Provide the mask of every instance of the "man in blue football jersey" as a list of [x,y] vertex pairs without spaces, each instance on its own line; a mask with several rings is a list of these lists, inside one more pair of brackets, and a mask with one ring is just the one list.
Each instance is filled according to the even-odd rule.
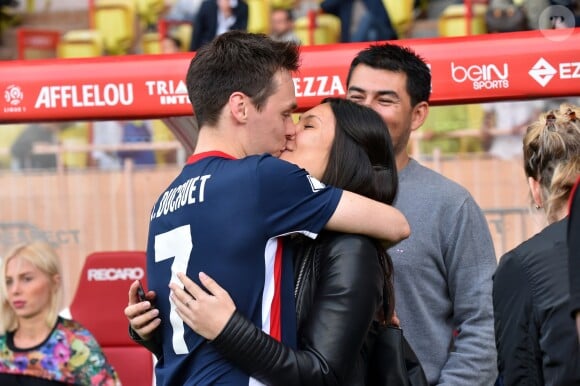
[[[282,235],[301,233],[314,238],[322,228],[364,234],[395,242],[409,235],[407,220],[396,209],[352,193],[324,185],[295,165],[275,158],[285,150],[287,138],[296,134],[291,115],[297,105],[291,73],[298,69],[298,47],[293,43],[275,42],[265,36],[235,31],[221,35],[199,50],[191,62],[187,76],[188,91],[200,128],[196,149],[179,175],[160,196],[151,211],[147,251],[147,277],[150,290],[155,292],[159,316],[149,326],[159,332],[162,349],[155,370],[158,385],[254,385],[259,384],[227,362],[201,337],[186,326],[177,314],[168,286],[170,282],[180,283],[175,274],[182,271],[194,279],[203,271],[217,280],[232,296],[240,312],[269,334],[291,346],[296,346],[292,262],[289,258],[282,259]],[[137,300],[137,282],[131,286],[129,304],[125,312],[134,327],[151,319],[150,303]]]

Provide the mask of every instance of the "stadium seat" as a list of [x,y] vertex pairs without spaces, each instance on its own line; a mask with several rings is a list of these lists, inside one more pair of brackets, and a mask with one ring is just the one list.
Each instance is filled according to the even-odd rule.
[[310,19],[309,15],[303,16],[297,19],[296,19],[294,27],[295,33],[304,45],[313,45],[339,43],[340,39],[340,19],[334,15],[326,14],[317,14],[315,17],[315,28],[313,34],[313,40],[311,43],[310,28]]
[[161,53],[160,33],[156,32],[148,32],[142,35],[141,41],[142,47],[142,52],[145,54],[157,54]]
[[[26,0],[26,12],[29,13],[33,13],[35,12],[36,4],[35,0]],[[50,0],[48,3],[50,4]]]
[[10,149],[15,140],[16,140],[22,131],[26,128],[27,124],[2,124],[0,128],[0,168],[8,168],[11,166],[11,162]]
[[[466,104],[467,117],[467,121],[468,127],[473,128],[479,130],[483,123],[484,116],[484,112],[482,104]],[[462,137],[460,144],[460,153],[464,153],[478,151],[483,151],[482,143],[481,138],[481,134],[474,131],[473,135]]]
[[57,30],[46,30],[23,28],[19,28],[17,31],[17,39],[18,59],[37,59],[54,58],[57,54],[57,47],[61,36],[61,32]]
[[102,35],[98,30],[70,30],[63,35],[57,47],[57,56],[60,58],[70,58],[91,57],[102,56],[104,49],[104,43]]
[[414,0],[383,0],[383,3],[388,12],[390,20],[397,33],[399,38],[405,38],[410,30],[414,20]]
[[270,4],[271,8],[277,8],[288,9],[292,10],[295,6],[297,2],[297,0],[270,0]]
[[183,22],[185,23],[180,23],[174,28],[173,35],[174,36],[179,39],[181,43],[181,47],[184,52],[188,51],[190,46],[192,35],[193,27],[191,23]]
[[483,118],[483,110],[480,104],[460,104],[456,105],[435,106],[431,107],[427,118],[420,130],[423,134],[427,134],[431,139],[421,141],[420,146],[421,153],[426,154],[432,153],[435,148],[439,149],[443,154],[462,154],[481,151],[480,130]]
[[193,26],[191,22],[181,21],[175,21],[171,20],[161,19],[158,24],[158,30],[161,36],[171,36],[176,38],[180,40],[181,46],[181,51],[185,52],[189,51],[190,44],[193,30]]
[[[465,4],[453,4],[446,7],[438,19],[438,28],[440,36],[463,36],[467,35],[467,23],[466,19],[467,11]],[[485,18],[487,7],[487,5],[478,3],[472,5],[471,35],[487,33]]]
[[248,24],[247,31],[253,33],[261,33],[268,34],[269,32],[270,6],[268,0],[246,0],[248,7]]
[[127,304],[129,286],[136,279],[140,279],[147,289],[145,273],[146,257],[145,252],[133,252],[119,251],[117,252],[98,252],[90,254],[86,259],[81,272],[80,280],[70,307],[70,313],[73,318],[87,328],[95,337],[101,346],[106,356],[118,373],[123,386],[148,386],[153,384],[153,356],[149,351],[132,341],[128,333],[128,322],[123,311]]
[[135,38],[135,25],[136,17],[134,0],[95,0],[93,13],[94,21],[94,27],[103,35],[105,51],[109,54],[114,55],[127,54]]
[[[168,142],[177,141],[175,137],[171,131],[167,126],[162,120],[157,119],[151,121],[152,134],[152,143]],[[177,152],[174,148],[170,150],[155,150],[156,165],[161,165],[174,164],[177,159]]]
[[341,31],[341,23],[340,18],[334,15],[328,14],[320,14],[316,16],[316,22],[318,26],[321,26],[327,30],[330,36],[329,37],[331,43],[337,43],[340,41]]
[[[87,122],[77,122],[59,131],[58,135],[58,139],[60,143],[66,146],[69,145],[85,145],[89,143],[89,128]],[[88,152],[66,152],[62,154],[64,166],[68,169],[77,169],[86,168],[88,164]]]
[[164,0],[136,0],[136,6],[137,14],[145,27],[154,26],[156,25],[158,21],[161,14],[163,13],[165,5]]

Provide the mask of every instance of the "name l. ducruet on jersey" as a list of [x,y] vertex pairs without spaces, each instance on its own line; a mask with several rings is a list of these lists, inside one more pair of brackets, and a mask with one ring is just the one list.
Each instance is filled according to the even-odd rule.
[[151,216],[151,220],[175,211],[184,206],[203,202],[205,195],[205,188],[207,180],[211,178],[211,175],[202,175],[191,178],[179,186],[172,188],[164,192],[161,199],[154,207]]

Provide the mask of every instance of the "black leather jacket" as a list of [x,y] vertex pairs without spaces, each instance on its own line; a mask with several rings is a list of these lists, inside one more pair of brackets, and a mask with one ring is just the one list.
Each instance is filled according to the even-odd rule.
[[569,309],[568,262],[568,249],[566,243],[566,234],[567,220],[564,219],[549,226],[502,257],[494,276],[493,291],[496,342],[498,350],[498,366],[505,385],[530,385],[561,386],[580,385],[580,353],[574,320],[570,318]]
[[299,243],[295,257],[297,321],[299,350],[293,350],[274,340],[237,312],[232,317],[222,332],[212,343],[216,349],[236,366],[267,385],[343,385],[356,386],[365,384],[367,351],[374,337],[373,321],[381,306],[383,282],[383,277],[375,243],[365,236],[352,235],[324,232],[317,240]]

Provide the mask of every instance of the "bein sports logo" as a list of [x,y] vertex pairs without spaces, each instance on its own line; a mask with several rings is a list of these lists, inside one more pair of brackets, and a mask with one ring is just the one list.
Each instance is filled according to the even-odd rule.
[[20,87],[15,85],[9,85],[5,90],[4,97],[7,103],[11,105],[12,106],[19,106],[22,101],[24,97],[23,93]]
[[457,65],[453,62],[451,62],[451,73],[453,80],[457,83],[462,83],[468,81],[472,82],[473,89],[476,90],[488,89],[486,90],[497,89],[504,89],[509,88],[509,68],[507,63],[503,63],[503,65],[487,64],[477,65],[473,65],[466,67],[461,65]]

